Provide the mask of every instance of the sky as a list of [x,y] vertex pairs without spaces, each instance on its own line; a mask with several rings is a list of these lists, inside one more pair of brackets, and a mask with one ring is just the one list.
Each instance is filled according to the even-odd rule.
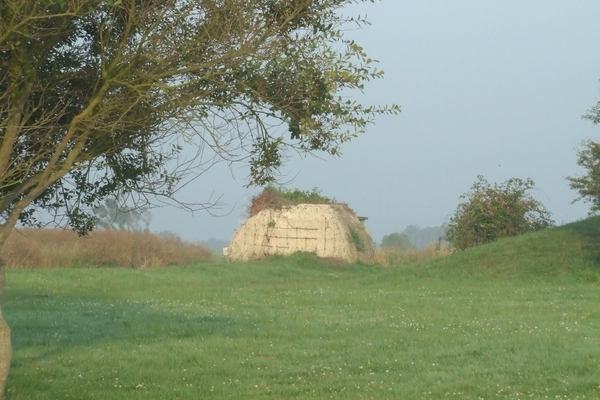
[[[285,187],[306,190],[318,187],[324,195],[347,203],[359,215],[369,217],[365,224],[378,244],[384,235],[403,231],[409,224],[424,227],[441,226],[452,214],[464,195],[481,174],[491,183],[500,183],[510,178],[532,178],[537,187],[530,193],[545,206],[558,225],[586,218],[589,206],[581,202],[570,204],[577,194],[570,189],[565,177],[584,173],[577,165],[577,149],[583,139],[599,140],[600,127],[580,117],[600,100],[600,55],[598,51],[600,2],[593,0],[560,1],[556,0],[472,0],[383,0],[346,6],[341,13],[350,16],[365,16],[372,25],[347,32],[385,72],[384,78],[367,83],[364,94],[356,93],[354,98],[368,104],[399,104],[403,110],[399,115],[378,117],[365,133],[342,147],[342,157],[293,155],[283,170]],[[182,201],[199,202],[219,199],[222,208],[191,213],[171,206],[152,210],[151,231],[171,231],[192,242],[215,238],[228,241],[245,219],[248,202],[261,189],[246,187],[247,169],[241,165],[219,165],[182,189],[178,196]]]

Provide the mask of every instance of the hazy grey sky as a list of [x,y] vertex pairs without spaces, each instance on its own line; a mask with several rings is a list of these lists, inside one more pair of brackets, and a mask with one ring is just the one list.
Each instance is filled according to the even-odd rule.
[[[407,225],[440,226],[459,204],[459,196],[469,190],[480,173],[491,182],[501,182],[511,177],[532,178],[539,190],[531,193],[548,208],[558,225],[586,217],[588,206],[570,203],[577,195],[569,189],[565,176],[583,172],[576,164],[576,147],[583,138],[598,139],[600,128],[580,116],[600,99],[600,53],[597,49],[600,36],[600,2],[595,0],[460,1],[384,0],[346,7],[345,15],[366,15],[372,26],[348,32],[386,72],[384,79],[369,83],[363,96],[357,93],[358,100],[374,104],[395,103],[403,107],[400,115],[381,117],[363,135],[344,146],[342,158],[293,157],[285,169],[290,182],[287,187],[305,189],[320,188],[324,195],[346,202],[360,215],[368,216],[367,226],[378,243],[385,234],[403,230]],[[226,205],[218,212],[230,214],[216,219],[205,212],[190,213],[173,208],[153,210],[152,231],[170,230],[193,242],[213,237],[228,240],[244,218],[247,201],[260,190],[244,188],[247,172],[240,166],[221,166],[202,176],[179,194],[183,200],[201,202],[219,196]]]

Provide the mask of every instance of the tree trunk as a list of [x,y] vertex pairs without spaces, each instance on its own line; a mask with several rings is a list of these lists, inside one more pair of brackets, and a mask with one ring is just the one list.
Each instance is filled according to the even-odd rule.
[[[4,396],[12,355],[12,348],[10,334],[10,328],[5,322],[2,315],[2,298],[5,281],[5,267],[0,257],[0,400],[4,400]],[[0,248],[2,247],[0,243]]]

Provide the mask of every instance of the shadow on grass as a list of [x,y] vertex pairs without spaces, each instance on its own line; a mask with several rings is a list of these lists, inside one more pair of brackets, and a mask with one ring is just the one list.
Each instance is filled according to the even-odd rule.
[[11,326],[13,346],[20,351],[35,348],[36,357],[14,357],[13,366],[25,365],[43,359],[50,358],[71,348],[94,346],[102,342],[114,343],[119,341],[143,344],[162,343],[177,340],[200,338],[215,335],[233,337],[253,329],[252,321],[247,319],[236,319],[217,315],[201,304],[162,303],[157,301],[133,300],[114,301],[101,297],[67,296],[33,296],[26,291],[12,290],[5,303],[6,319]]
[[579,239],[578,241],[581,248],[581,255],[574,264],[571,272],[574,277],[581,281],[591,282],[595,283],[600,281],[600,216],[597,216],[563,226],[558,229],[563,229]]
[[568,224],[558,228],[566,230],[583,239],[582,247],[589,259],[599,265],[600,265],[600,216],[596,216],[580,221]]

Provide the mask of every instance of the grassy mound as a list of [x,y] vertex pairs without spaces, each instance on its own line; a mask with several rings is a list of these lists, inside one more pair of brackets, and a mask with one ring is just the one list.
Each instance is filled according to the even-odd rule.
[[429,270],[433,274],[471,275],[496,278],[528,278],[573,276],[580,280],[595,282],[600,279],[600,217],[594,217],[558,227],[506,239],[454,253],[449,256],[437,259],[423,265],[421,271]]

